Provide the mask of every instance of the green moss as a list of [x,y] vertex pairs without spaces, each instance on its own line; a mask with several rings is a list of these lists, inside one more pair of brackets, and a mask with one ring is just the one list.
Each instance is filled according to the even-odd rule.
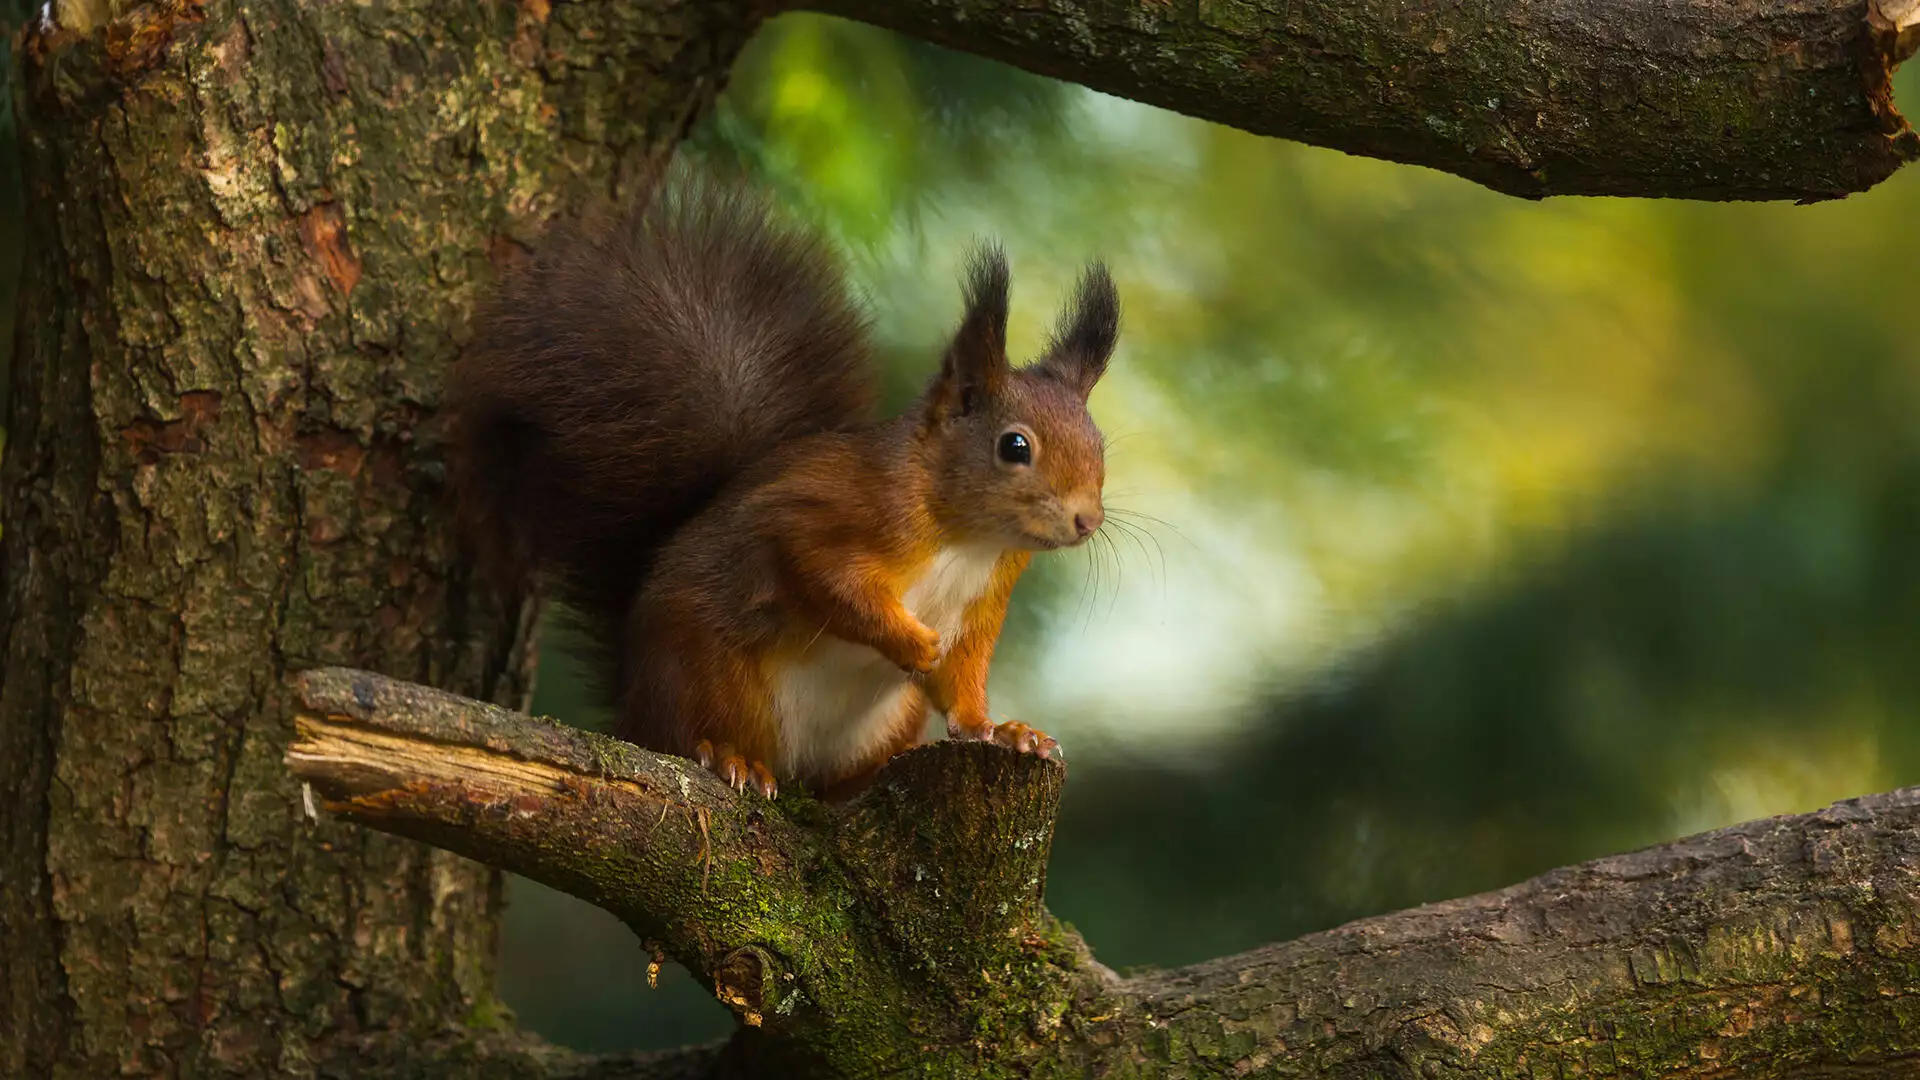
[[482,1032],[510,1032],[516,1028],[515,1014],[495,995],[487,994],[478,998],[466,1016],[465,1023],[468,1028]]

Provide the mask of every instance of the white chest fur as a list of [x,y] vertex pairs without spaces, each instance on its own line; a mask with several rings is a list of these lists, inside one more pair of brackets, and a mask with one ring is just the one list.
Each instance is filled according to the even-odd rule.
[[988,588],[1002,551],[998,547],[957,546],[941,549],[930,561],[926,570],[903,595],[903,605],[924,623],[941,634],[943,647],[949,647],[963,629],[966,611]]
[[[782,737],[781,773],[806,777],[839,770],[848,761],[863,759],[894,732],[909,682],[905,673],[871,648],[824,635],[783,672],[774,694]],[[903,605],[921,621],[941,634],[942,649],[951,648],[964,626],[966,611],[989,588],[1001,551],[999,547],[958,546],[941,549],[902,597]]]

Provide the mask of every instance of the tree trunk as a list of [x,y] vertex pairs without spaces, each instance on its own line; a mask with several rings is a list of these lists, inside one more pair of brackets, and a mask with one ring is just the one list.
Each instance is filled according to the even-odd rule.
[[1920,935],[1920,789],[1846,803],[1817,814],[1761,821],[1555,872],[1503,891],[1390,915],[1181,970],[1119,979],[1046,913],[1040,898],[1064,769],[987,743],[941,743],[898,756],[845,812],[785,794],[776,802],[736,793],[691,763],[366,673],[321,670],[303,679],[304,715],[288,761],[336,814],[508,867],[606,908],[693,972],[744,1024],[722,1056],[707,1050],[620,1064],[633,1076],[686,1067],[742,1076],[1402,1077],[1501,1080],[1511,1077],[1909,1077],[1920,1068]]
[[527,691],[523,623],[470,585],[443,516],[432,408],[490,257],[507,253],[561,202],[630,173],[673,146],[710,98],[753,22],[727,4],[561,7],[527,4],[165,4],[134,7],[88,38],[84,5],[60,5],[65,26],[28,29],[19,98],[30,228],[4,482],[4,675],[0,704],[0,1076],[308,1074],[357,1036],[487,1027],[499,1011],[492,990],[499,873],[437,850],[362,830],[303,823],[299,793],[279,762],[293,733],[286,675],[317,663],[351,663],[505,702]]
[[[490,977],[499,898],[495,873],[441,852],[332,822],[309,823],[280,762],[294,734],[290,672],[344,663],[503,703],[525,699],[529,615],[472,587],[444,522],[434,413],[442,370],[457,350],[476,291],[560,208],[644,176],[710,102],[762,6],[743,0],[295,2],[62,0],[23,34],[17,96],[30,224],[0,513],[0,1075],[610,1075],[703,1068],[712,1056],[592,1063],[498,1030]],[[1811,197],[1870,187],[1912,153],[1913,139],[1886,99],[1885,71],[1910,43],[1912,5],[1770,0],[1738,9],[1638,5],[1599,46],[1575,13],[1535,7],[1298,9],[1292,20],[1339,15],[1338,26],[1275,21],[1253,5],[840,3],[835,8],[1171,106],[1208,111],[1217,80],[1220,119],[1455,171],[1510,191]],[[1029,1038],[1008,1012],[983,1030],[1016,1046],[1037,1045],[1062,1017],[1104,1024],[1058,994],[1087,986],[1128,1005],[1124,1023],[1087,1036],[1088,1062],[1220,1055],[1246,1040],[1202,1006],[1164,1024],[1151,986],[1105,987],[1045,935],[1033,970],[1059,973]],[[910,933],[888,945],[894,981],[846,990],[848,1007],[901,1006],[938,962],[943,930]],[[1301,1047],[1344,1031],[1335,999],[1285,1020],[1273,996],[1260,1029]],[[1632,110],[1610,96],[1612,50],[1649,76]],[[1738,116],[1681,92],[1697,74],[1717,101],[1749,93]],[[1526,76],[1507,50],[1530,50],[1561,68]],[[1862,1024],[1911,999],[1901,992],[1858,1005]],[[736,990],[772,968],[745,953]],[[905,1046],[890,1026],[875,1054]]]

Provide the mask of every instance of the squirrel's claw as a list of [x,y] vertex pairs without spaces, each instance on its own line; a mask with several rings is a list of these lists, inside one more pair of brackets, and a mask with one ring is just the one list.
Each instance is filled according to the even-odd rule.
[[1023,753],[1032,753],[1044,759],[1051,759],[1059,749],[1059,742],[1044,732],[1019,722],[1008,722],[994,726],[992,737],[995,742]]
[[979,724],[949,723],[949,737],[955,739],[968,739],[993,742],[1022,753],[1031,753],[1045,760],[1058,760],[1064,765],[1065,756],[1058,741],[1044,732],[1023,723],[1014,721],[998,724],[983,720]]
[[777,785],[770,769],[763,762],[753,761],[748,763],[747,770],[749,774],[747,782],[765,798],[771,800],[777,797]]
[[749,786],[767,799],[774,799],[777,794],[777,785],[771,770],[762,762],[748,759],[734,751],[730,745],[723,744],[716,748],[709,740],[701,740],[695,746],[695,757],[701,766],[709,769],[736,791],[744,793]]
[[976,723],[950,717],[947,724],[948,737],[953,740],[971,740],[982,741],[991,740],[994,735],[994,726],[990,720],[982,719]]

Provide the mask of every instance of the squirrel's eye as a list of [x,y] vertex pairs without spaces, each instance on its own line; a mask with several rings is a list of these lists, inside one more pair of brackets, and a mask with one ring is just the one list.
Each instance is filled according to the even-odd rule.
[[997,447],[998,455],[1001,460],[1010,464],[1027,465],[1032,463],[1032,448],[1029,439],[1020,432],[1006,432],[1000,436]]

